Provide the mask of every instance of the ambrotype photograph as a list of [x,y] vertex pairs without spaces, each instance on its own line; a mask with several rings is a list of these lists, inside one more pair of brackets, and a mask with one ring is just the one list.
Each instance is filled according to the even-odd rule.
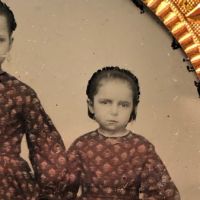
[[199,137],[200,123],[200,23],[199,12],[200,1],[184,0],[73,0],[35,0],[31,1],[21,0],[1,0],[0,5],[0,200],[136,200],[198,200],[200,195],[200,148]]

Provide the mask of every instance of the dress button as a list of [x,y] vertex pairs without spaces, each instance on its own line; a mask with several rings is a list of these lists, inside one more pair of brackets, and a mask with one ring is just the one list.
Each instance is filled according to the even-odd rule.
[[127,191],[123,188],[117,188],[117,193],[120,194],[124,195],[126,192]]

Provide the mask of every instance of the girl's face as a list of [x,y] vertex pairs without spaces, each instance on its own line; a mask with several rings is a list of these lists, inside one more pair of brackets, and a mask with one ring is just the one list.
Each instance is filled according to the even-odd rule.
[[11,48],[12,44],[12,38],[10,36],[8,27],[7,22],[7,20],[5,16],[0,14],[0,67],[3,62],[5,58],[7,53],[8,53]]
[[100,81],[98,91],[94,98],[94,99],[92,103],[89,99],[88,104],[91,113],[93,113],[96,120],[102,130],[109,134],[116,134],[125,131],[125,129],[129,121],[131,114],[133,110],[133,94],[128,82],[118,79],[114,79],[108,80],[104,79]]

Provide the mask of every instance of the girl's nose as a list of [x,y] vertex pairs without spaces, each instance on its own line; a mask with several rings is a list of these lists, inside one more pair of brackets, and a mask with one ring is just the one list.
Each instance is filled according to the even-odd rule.
[[111,106],[111,114],[114,115],[118,115],[118,106],[114,104]]

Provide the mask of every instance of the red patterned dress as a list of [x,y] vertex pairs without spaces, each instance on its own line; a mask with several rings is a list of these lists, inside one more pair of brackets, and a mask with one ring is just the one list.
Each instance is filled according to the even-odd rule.
[[[143,137],[130,132],[126,135],[121,137],[107,137],[101,134],[97,131],[93,131],[78,138],[71,146],[67,154],[67,160],[68,174],[66,177],[70,184],[66,187],[65,199],[96,200],[137,200],[141,199],[148,200],[180,200],[179,192],[170,177],[165,166],[156,153],[153,145],[150,143]],[[80,185],[81,189],[81,196],[77,197],[77,192]]]
[[[59,188],[59,184],[66,163],[64,155],[65,148],[62,139],[42,107],[34,91],[29,87],[12,76],[5,72],[1,72],[0,75],[0,200],[34,200],[39,199],[39,193],[42,199],[53,199],[57,200],[60,198],[58,194]],[[30,168],[25,160],[20,157],[21,147],[21,143],[23,135],[26,135],[27,142],[29,150],[29,155],[34,171],[34,177],[32,174]]]

